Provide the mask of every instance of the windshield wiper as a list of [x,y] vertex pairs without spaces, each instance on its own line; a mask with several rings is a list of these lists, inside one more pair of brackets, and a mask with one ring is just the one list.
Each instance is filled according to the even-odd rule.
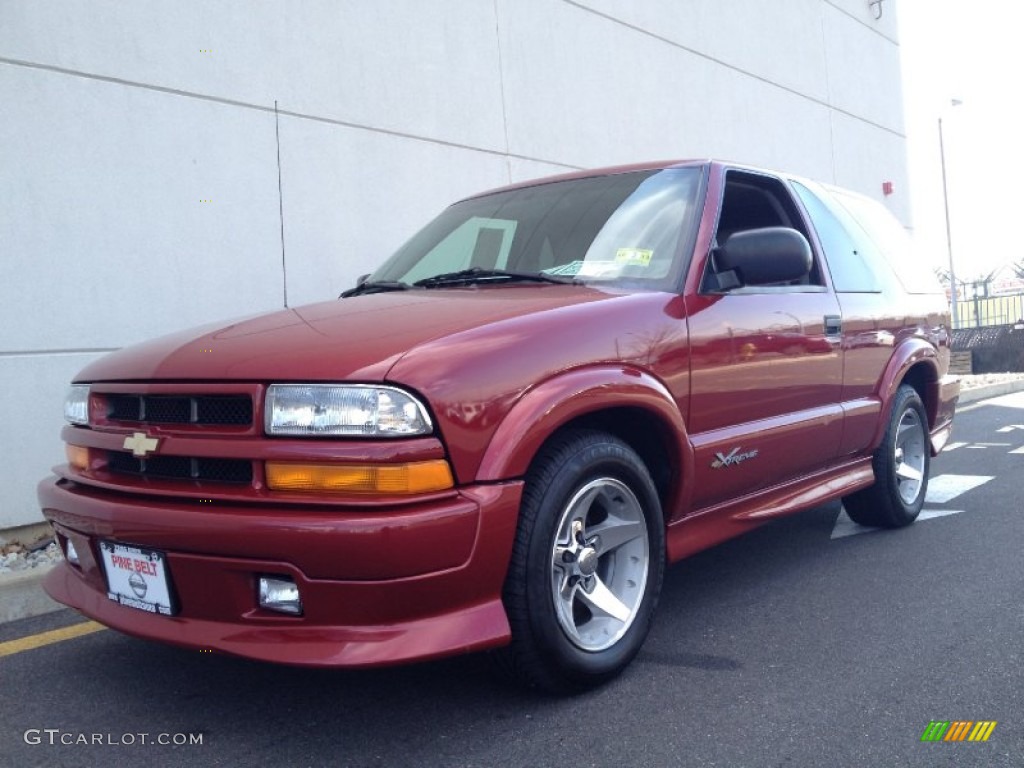
[[440,274],[416,281],[413,285],[419,287],[436,287],[448,285],[495,282],[502,281],[521,281],[566,284],[572,284],[576,282],[573,278],[557,277],[541,273],[521,272],[498,269],[488,269],[477,267]]
[[399,281],[366,281],[341,293],[339,298],[345,298],[357,295],[408,290],[417,287],[436,287],[483,282],[512,282],[519,281],[564,284],[573,284],[579,282],[570,277],[558,277],[541,273],[520,272],[505,270],[476,267],[437,275],[419,280],[411,284]]
[[345,298],[362,294],[380,293],[383,292],[407,290],[413,288],[410,284],[398,281],[365,281],[352,288],[345,291],[340,294],[339,298]]

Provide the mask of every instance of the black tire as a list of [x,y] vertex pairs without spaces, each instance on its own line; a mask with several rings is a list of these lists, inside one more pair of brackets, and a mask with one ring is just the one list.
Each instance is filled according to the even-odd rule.
[[885,434],[873,457],[875,484],[844,498],[843,503],[849,517],[861,525],[886,528],[897,528],[909,525],[917,518],[926,497],[930,464],[930,450],[927,418],[922,401],[915,389],[908,385],[901,385],[896,394]]
[[517,532],[503,595],[512,633],[511,645],[497,653],[499,666],[525,685],[558,694],[580,691],[602,684],[619,674],[637,654],[649,630],[661,588],[665,558],[663,514],[654,484],[642,460],[626,443],[610,435],[590,430],[572,430],[556,437],[539,453],[527,474]]

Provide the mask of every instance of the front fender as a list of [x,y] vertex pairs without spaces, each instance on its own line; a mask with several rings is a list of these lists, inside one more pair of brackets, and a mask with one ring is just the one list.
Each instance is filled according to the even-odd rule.
[[[612,408],[639,408],[650,413],[665,424],[670,443],[668,461],[673,461],[684,477],[692,477],[693,455],[680,411],[667,388],[657,379],[638,369],[621,366],[597,366],[569,371],[547,380],[525,394],[505,417],[491,439],[477,473],[477,481],[484,482],[522,477],[542,444],[558,429],[576,418]],[[678,503],[678,492],[673,492],[673,501]],[[666,509],[666,519],[672,510]]]

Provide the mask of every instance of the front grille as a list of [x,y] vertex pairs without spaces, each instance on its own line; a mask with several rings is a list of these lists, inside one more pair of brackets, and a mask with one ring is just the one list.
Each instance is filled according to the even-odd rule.
[[250,460],[200,457],[162,456],[153,456],[145,458],[137,458],[129,452],[108,451],[107,467],[109,471],[134,475],[148,478],[190,480],[225,483],[252,483],[252,464]]
[[251,425],[253,418],[253,405],[250,395],[157,395],[107,394],[106,398],[107,404],[107,419],[111,421],[146,423],[215,425]]

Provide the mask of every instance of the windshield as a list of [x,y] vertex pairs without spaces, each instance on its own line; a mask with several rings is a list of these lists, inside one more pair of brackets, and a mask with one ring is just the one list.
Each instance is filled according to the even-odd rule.
[[473,198],[451,206],[412,238],[369,278],[369,282],[415,283],[432,277],[468,270],[498,270],[571,279],[591,283],[625,284],[667,290],[681,271],[675,260],[681,237],[689,234],[699,213],[695,211],[701,168],[685,168],[637,172],[548,183]]

